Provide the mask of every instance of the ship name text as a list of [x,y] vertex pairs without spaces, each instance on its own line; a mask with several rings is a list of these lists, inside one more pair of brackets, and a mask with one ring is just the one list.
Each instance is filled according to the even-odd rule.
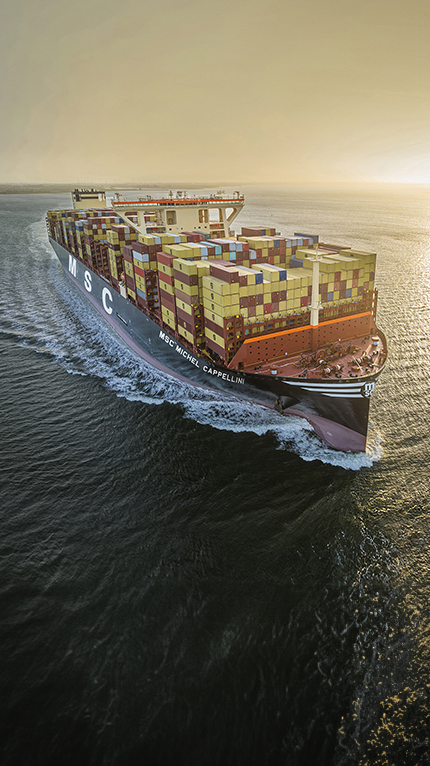
[[[160,330],[159,335],[160,339],[164,340],[169,346],[175,350],[188,361],[198,368],[200,368],[199,360],[162,330]],[[245,383],[245,379],[239,376],[232,375],[219,369],[214,368],[207,364],[204,364],[202,368],[203,372],[211,375],[214,377],[219,377],[225,380],[236,383],[243,384]]]

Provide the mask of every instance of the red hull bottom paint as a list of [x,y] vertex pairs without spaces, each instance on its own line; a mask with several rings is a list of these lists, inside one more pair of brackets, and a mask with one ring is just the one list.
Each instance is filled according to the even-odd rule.
[[320,416],[307,414],[294,409],[289,407],[288,411],[284,411],[283,415],[293,415],[304,418],[310,423],[317,434],[321,438],[330,446],[339,450],[339,444],[342,444],[342,451],[358,453],[357,452],[366,452],[366,437],[342,425],[326,419]]

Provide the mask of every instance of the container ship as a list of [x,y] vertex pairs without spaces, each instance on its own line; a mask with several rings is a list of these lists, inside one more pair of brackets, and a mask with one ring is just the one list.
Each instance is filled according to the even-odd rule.
[[365,452],[370,398],[387,359],[386,339],[376,325],[375,254],[320,241],[319,235],[300,232],[282,235],[268,226],[242,227],[239,235],[230,228],[245,204],[242,193],[195,195],[180,191],[128,200],[117,193],[108,201],[104,190],[76,189],[72,194],[72,209],[49,211],[46,218],[49,240],[66,274],[133,351],[150,364],[177,379],[274,409],[281,416],[292,415],[306,418],[320,438],[335,449],[351,452]]

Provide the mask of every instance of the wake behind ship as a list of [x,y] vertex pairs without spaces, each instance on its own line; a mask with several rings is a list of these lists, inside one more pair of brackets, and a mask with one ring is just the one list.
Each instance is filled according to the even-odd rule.
[[141,357],[162,371],[195,385],[214,389],[276,410],[280,416],[294,415],[306,418],[320,437],[337,450],[360,452],[366,448],[370,396],[387,360],[386,338],[376,325],[375,254],[354,250],[347,246],[321,243],[318,235],[299,233],[284,236],[267,226],[244,228],[236,235],[230,227],[244,206],[244,197],[237,191],[231,197],[221,193],[196,197],[181,191],[153,199],[150,195],[129,202],[117,194],[108,208],[104,190],[74,190],[73,209],[47,212],[48,237],[67,275],[123,339]]

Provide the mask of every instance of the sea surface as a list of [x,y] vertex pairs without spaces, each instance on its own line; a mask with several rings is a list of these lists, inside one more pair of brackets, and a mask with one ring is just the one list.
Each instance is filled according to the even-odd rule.
[[337,453],[322,443],[307,423],[192,388],[151,369],[125,346],[68,280],[48,245],[44,221],[45,210],[70,206],[69,194],[0,195],[0,430],[1,766],[412,766],[430,764],[430,527],[429,474],[430,452],[430,187],[398,186],[365,187],[245,186],[247,204],[235,226],[266,223],[286,233],[319,233],[322,240],[377,252],[378,322],[389,341],[389,362],[372,398],[368,451],[359,455]]

